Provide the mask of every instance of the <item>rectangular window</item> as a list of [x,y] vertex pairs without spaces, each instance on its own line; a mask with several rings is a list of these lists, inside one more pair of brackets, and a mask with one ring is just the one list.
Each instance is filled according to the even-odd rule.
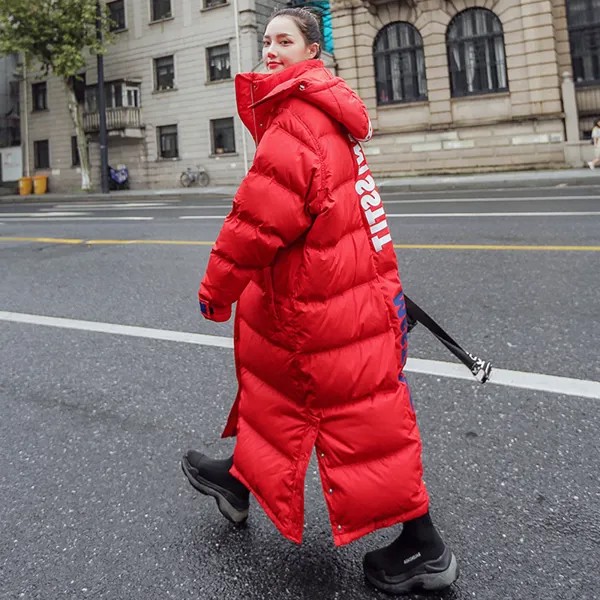
[[[129,83],[122,81],[114,81],[105,83],[105,100],[107,109],[122,107],[140,107],[140,86],[136,83]],[[90,86],[85,89],[85,112],[89,113],[98,112],[97,91],[97,86]]]
[[81,162],[77,144],[77,137],[72,135],[71,140],[71,146],[72,166],[75,167],[80,166]]
[[230,58],[229,43],[217,46],[207,48],[207,54],[208,76],[209,81],[217,81],[231,78]]
[[85,96],[84,111],[88,113],[98,112],[97,99],[97,86],[91,86],[86,88],[85,92]]
[[151,21],[157,21],[169,18],[172,16],[171,7],[171,0],[151,0]]
[[227,0],[204,0],[204,1],[203,5],[205,9],[213,8],[219,6],[227,4]]
[[18,101],[20,97],[20,82],[18,81],[9,81],[9,99],[14,100]]
[[125,87],[126,96],[125,101],[126,99],[126,106],[131,107],[140,107],[140,91],[139,87],[130,85]]
[[110,26],[110,31],[117,32],[126,29],[125,8],[125,4],[124,0],[115,0],[107,3],[108,13],[109,11],[109,17],[111,21]]
[[41,82],[32,84],[32,101],[33,111],[39,111],[47,109],[47,82]]
[[[75,167],[81,166],[81,161],[77,143],[77,137],[72,135],[71,140],[71,150],[72,166]],[[89,157],[87,146],[87,142],[86,141],[86,153]]]
[[178,142],[177,125],[168,125],[166,126],[160,126],[157,128],[158,132],[159,158],[178,158]]
[[85,100],[86,82],[86,72],[79,74],[75,76],[69,77],[69,81],[73,88],[76,99],[79,104],[84,104]]
[[106,104],[107,108],[118,108],[123,106],[123,93],[122,84],[116,85],[106,85],[105,90]]
[[[598,17],[598,6],[596,0],[570,0],[566,2],[567,18],[573,70],[573,78],[577,86],[596,85],[600,82],[600,24]],[[590,111],[596,112],[596,106],[590,106]]]
[[155,90],[163,90],[172,89],[174,86],[174,59],[173,54],[169,56],[161,57],[154,60],[155,82]]
[[211,131],[212,153],[215,154],[220,154],[235,153],[236,151],[235,145],[234,124],[233,118],[223,118],[210,121]]
[[34,165],[35,169],[46,169],[50,168],[49,149],[49,140],[40,140],[38,141],[34,141]]

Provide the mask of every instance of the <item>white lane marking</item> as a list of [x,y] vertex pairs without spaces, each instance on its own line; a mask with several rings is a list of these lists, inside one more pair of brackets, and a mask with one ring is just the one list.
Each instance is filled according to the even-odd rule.
[[[493,368],[489,383],[505,386],[594,399],[600,400],[600,382],[589,380],[583,380],[535,373]],[[465,368],[458,364],[422,359],[408,358],[406,370],[413,372],[474,381],[473,377]]]
[[225,219],[227,215],[195,215],[191,216],[179,216],[178,218],[182,220],[186,220],[211,219]]
[[9,218],[7,219],[3,216],[2,218],[6,220],[6,222],[26,222],[33,223],[55,221],[67,221],[71,222],[82,221],[145,221],[154,220],[154,217],[46,217],[33,219],[29,218]]
[[[214,204],[210,205],[159,205],[153,206],[149,205],[139,206],[108,205],[90,206],[89,205],[77,207],[78,208],[93,211],[117,211],[122,210],[127,211],[138,210],[178,210],[182,211],[204,209],[217,209],[221,208],[226,209],[231,209],[231,199],[229,201],[219,205]],[[48,209],[40,209],[43,210],[50,210]]]
[[534,202],[543,201],[572,200],[592,200],[596,201],[600,200],[599,196],[556,196],[534,197],[524,197],[492,198],[488,197],[482,198],[443,198],[437,199],[429,197],[420,199],[392,200],[386,200],[386,197],[395,196],[404,194],[400,192],[390,192],[384,198],[384,204],[410,204],[421,203],[425,204],[432,203],[452,203],[457,202],[461,203],[488,202],[523,202],[530,201]]
[[[192,205],[181,203],[176,204],[142,203],[114,204],[102,204],[94,205],[90,204],[56,205],[55,208],[68,208],[94,210],[179,210],[184,211],[188,210],[230,208],[231,199],[222,204]],[[483,203],[496,202],[520,202],[529,201],[536,202],[540,201],[579,200],[600,200],[598,197],[582,196],[550,196],[552,197],[516,198],[477,198],[437,199],[430,198],[424,199],[419,199],[393,200],[384,198],[384,205],[399,204],[432,204],[455,203],[472,203],[479,202]],[[394,193],[388,196],[393,196],[398,195]],[[51,210],[42,208],[41,210]]]
[[29,217],[33,218],[46,217],[65,217],[84,216],[90,214],[87,212],[61,212],[51,211],[53,212],[17,213],[2,213],[2,218],[21,217]]
[[[22,313],[0,311],[0,320],[12,322],[38,325],[161,340],[224,348],[233,348],[233,338],[150,328],[45,316]],[[600,382],[495,368],[488,383],[499,385],[600,400]],[[412,372],[474,381],[473,377],[463,366],[453,363],[413,358],[409,358],[405,370]]]
[[226,348],[233,348],[233,339],[225,337],[191,333],[134,326],[61,318],[30,314],[0,311],[0,320],[62,328],[121,335],[202,345]]
[[[579,216],[600,216],[600,211],[583,211],[579,212],[489,212],[467,213],[390,213],[386,214],[386,218],[459,218],[466,217],[470,218],[475,217],[533,217],[537,216],[542,217]],[[223,219],[228,215],[190,215],[188,216],[179,216],[178,219],[184,220]]]
[[[69,202],[53,204],[53,208],[64,209],[75,207],[79,209],[90,208],[107,208],[132,207],[139,206],[143,207],[158,206],[164,206],[176,204],[179,204],[179,200],[171,201],[157,202],[153,201],[147,202]],[[51,209],[43,208],[40,210],[53,210]]]
[[489,212],[467,213],[407,213],[387,214],[387,218],[439,218],[450,217],[454,218],[471,217],[544,217],[577,216],[596,216],[600,215],[600,211],[591,211],[569,212]]
[[81,204],[72,203],[66,204],[59,204],[55,205],[51,208],[40,207],[40,211],[50,211],[54,209],[65,209],[70,208],[90,210],[118,210],[122,209],[126,210],[130,210],[138,208],[143,209],[153,209],[166,208],[170,209],[174,208],[178,208],[178,206],[168,206],[164,203],[160,202],[145,202],[135,203],[131,202],[121,204],[115,203],[89,204],[85,203]]

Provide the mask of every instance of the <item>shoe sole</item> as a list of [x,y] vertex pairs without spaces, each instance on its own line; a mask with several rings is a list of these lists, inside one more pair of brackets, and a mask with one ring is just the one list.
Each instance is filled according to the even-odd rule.
[[388,577],[383,574],[382,579],[365,568],[365,573],[366,577],[371,584],[382,591],[391,594],[405,594],[420,591],[439,591],[448,588],[459,578],[460,572],[457,561],[453,553],[451,556],[450,563],[447,569],[441,572],[421,573],[401,582],[394,582],[394,577]]
[[215,498],[219,510],[224,517],[231,522],[237,525],[241,525],[247,520],[249,509],[241,510],[236,509],[227,499],[226,495],[228,491],[192,473],[191,466],[185,457],[181,462],[181,466],[183,471],[191,485],[198,491],[203,494]]

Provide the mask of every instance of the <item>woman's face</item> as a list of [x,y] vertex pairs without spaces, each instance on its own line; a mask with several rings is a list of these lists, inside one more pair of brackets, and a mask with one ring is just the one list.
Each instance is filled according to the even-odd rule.
[[318,50],[318,43],[308,45],[293,18],[281,15],[272,19],[266,28],[263,40],[263,61],[269,73],[278,72],[296,63],[313,58]]

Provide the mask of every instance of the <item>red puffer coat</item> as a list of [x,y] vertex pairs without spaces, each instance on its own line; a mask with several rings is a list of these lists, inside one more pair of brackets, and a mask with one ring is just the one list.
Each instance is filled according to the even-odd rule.
[[335,543],[341,546],[377,529],[423,515],[428,509],[428,496],[422,480],[421,442],[402,369],[406,358],[405,309],[394,249],[381,200],[358,140],[370,137],[370,122],[364,104],[342,79],[332,76],[320,61],[309,60],[272,75],[245,74],[235,77],[239,115],[258,143],[253,166],[241,185],[211,254],[198,295],[204,316],[218,321],[229,319],[232,304],[237,301],[234,340],[239,391],[223,436],[237,435],[232,473],[248,487],[284,536],[300,544],[303,530],[305,471],[315,445]]

